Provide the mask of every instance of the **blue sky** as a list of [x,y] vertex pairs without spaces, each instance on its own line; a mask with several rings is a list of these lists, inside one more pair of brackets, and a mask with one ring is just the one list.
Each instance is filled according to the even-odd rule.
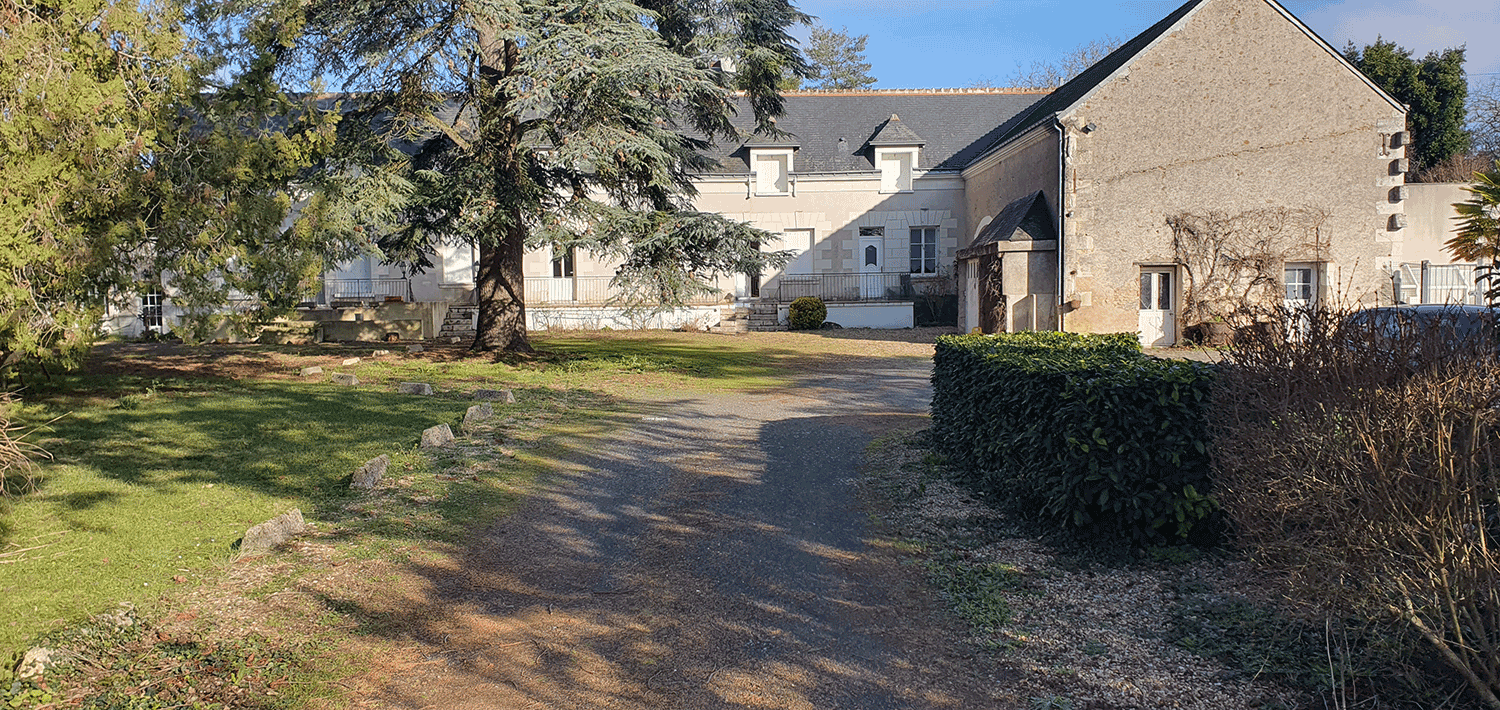
[[[985,79],[1001,84],[1034,59],[1053,59],[1082,44],[1111,34],[1123,40],[1136,35],[1178,7],[1184,0],[799,0],[798,6],[825,25],[870,36],[866,54],[880,88],[963,87]],[[1362,46],[1381,36],[1418,53],[1466,44],[1471,81],[1486,81],[1500,76],[1500,0],[1283,0],[1283,5],[1339,50],[1350,40]]]

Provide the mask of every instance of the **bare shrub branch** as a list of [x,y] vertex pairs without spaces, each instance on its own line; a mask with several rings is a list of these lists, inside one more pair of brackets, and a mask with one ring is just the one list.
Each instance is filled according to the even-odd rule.
[[1500,369],[1494,330],[1458,344],[1450,327],[1363,327],[1328,309],[1291,314],[1283,310],[1261,318],[1267,326],[1238,341],[1221,375],[1209,424],[1216,444],[1215,469],[1221,499],[1241,543],[1258,563],[1279,576],[1291,600],[1326,614],[1360,613],[1401,622],[1432,644],[1488,708],[1500,708],[1500,560],[1494,545],[1500,525]]
[[50,458],[50,454],[41,448],[24,440],[27,433],[11,420],[10,411],[16,400],[14,393],[0,393],[0,497],[29,492],[34,489],[35,458]]
[[1282,281],[1285,264],[1290,261],[1325,261],[1329,246],[1329,237],[1324,228],[1329,216],[1324,210],[1279,208],[1246,211],[1235,214],[1213,211],[1201,214],[1183,213],[1168,217],[1167,222],[1172,231],[1175,259],[1184,269],[1183,313],[1184,323],[1195,324],[1217,319],[1254,321],[1252,314],[1276,307],[1283,301]]

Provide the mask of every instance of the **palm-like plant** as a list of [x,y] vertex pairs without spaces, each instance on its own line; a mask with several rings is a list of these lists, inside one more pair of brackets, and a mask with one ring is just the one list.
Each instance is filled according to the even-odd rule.
[[1460,222],[1457,235],[1445,243],[1448,251],[1460,260],[1475,262],[1481,264],[1475,279],[1483,284],[1485,300],[1490,307],[1500,307],[1500,160],[1492,171],[1474,173],[1474,185],[1465,189],[1473,195],[1468,201],[1453,204]]

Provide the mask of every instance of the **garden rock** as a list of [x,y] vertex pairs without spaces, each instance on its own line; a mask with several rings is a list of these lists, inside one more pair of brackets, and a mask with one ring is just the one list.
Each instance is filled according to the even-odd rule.
[[376,350],[371,353],[371,357],[381,357],[390,355],[392,353],[388,350]]
[[439,448],[446,447],[454,443],[455,439],[450,427],[446,424],[441,424],[427,429],[423,431],[420,444],[421,448]]
[[414,354],[423,352],[425,348],[421,345],[407,345],[406,352],[410,354]]
[[25,680],[39,677],[43,675],[44,671],[54,666],[53,651],[44,647],[37,647],[26,650],[15,669],[15,674],[18,679]]
[[300,368],[299,375],[303,377],[322,374],[323,370],[321,366],[311,366],[309,367]]
[[353,386],[359,384],[359,381],[355,375],[346,373],[333,373],[330,378],[332,382],[336,384]]
[[494,414],[492,405],[487,402],[485,403],[471,406],[467,410],[463,420],[462,427],[465,431],[472,431],[478,424],[493,418]]
[[497,390],[482,389],[474,391],[473,398],[476,401],[487,401],[507,403],[513,403],[516,401],[513,393],[509,390]]
[[342,361],[342,366],[351,366],[359,364],[361,361],[361,359],[357,357],[347,358]]
[[265,552],[305,531],[307,527],[299,508],[288,512],[251,528],[246,532],[241,542],[239,553],[240,557]]
[[420,383],[403,382],[398,385],[398,391],[403,394],[429,396],[435,394],[430,384]]
[[360,490],[372,490],[377,486],[389,466],[390,460],[388,455],[383,454],[370,460],[354,473],[351,481],[350,488]]

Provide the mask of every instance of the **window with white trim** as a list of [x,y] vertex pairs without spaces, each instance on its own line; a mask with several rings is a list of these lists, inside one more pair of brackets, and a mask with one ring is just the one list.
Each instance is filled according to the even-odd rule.
[[938,234],[938,227],[915,227],[910,229],[910,272],[916,274],[936,274],[938,270],[937,248]]
[[164,295],[158,290],[142,294],[141,301],[142,306],[141,315],[144,326],[147,330],[161,332],[164,328]]
[[778,149],[774,150],[758,149],[751,151],[752,169],[754,174],[755,194],[761,196],[790,195],[790,174],[793,169],[793,151],[789,149]]
[[881,193],[907,192],[913,190],[913,175],[919,150],[915,148],[902,148],[896,149],[876,148],[876,163],[881,173]]
[[574,262],[575,252],[574,248],[569,247],[560,255],[555,255],[551,262],[553,278],[572,278],[575,274],[575,267]]

